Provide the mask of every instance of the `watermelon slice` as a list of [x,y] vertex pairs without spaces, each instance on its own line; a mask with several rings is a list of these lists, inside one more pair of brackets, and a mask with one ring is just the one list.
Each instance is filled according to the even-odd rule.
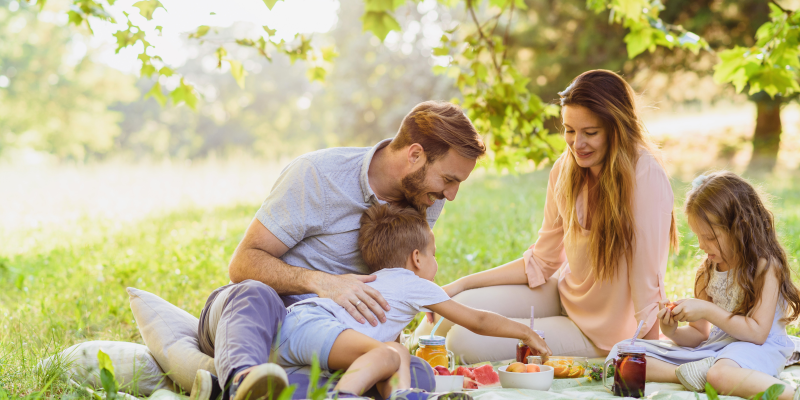
[[[462,375],[466,378],[475,379],[475,375],[472,369],[468,367],[460,366],[456,368],[454,375]],[[466,383],[466,379],[465,380]]]
[[451,374],[450,371],[446,368],[442,366],[437,366],[433,368],[434,370],[435,375],[448,376],[452,375]]
[[478,389],[478,385],[476,381],[470,378],[465,376],[462,388],[465,389]]
[[499,377],[498,373],[494,371],[493,367],[490,365],[484,365],[474,369],[473,372],[475,379],[480,386],[487,387],[496,386],[500,384]]

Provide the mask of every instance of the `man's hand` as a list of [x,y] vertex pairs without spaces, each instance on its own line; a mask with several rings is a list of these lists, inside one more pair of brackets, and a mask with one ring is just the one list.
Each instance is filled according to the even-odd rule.
[[386,322],[385,312],[390,310],[388,303],[379,292],[366,284],[375,280],[377,276],[348,274],[344,275],[334,275],[321,273],[315,293],[322,298],[330,298],[345,309],[356,321],[363,324],[366,318],[372,326],[377,326],[379,319],[381,323]]
[[673,319],[682,322],[694,322],[701,319],[705,319],[707,314],[708,306],[714,304],[707,301],[698,299],[686,299],[677,301],[677,306],[672,311]]
[[660,325],[661,332],[666,336],[669,337],[675,333],[678,327],[678,322],[673,319],[672,308],[669,307],[674,303],[664,301],[659,303],[659,307],[660,311],[657,315]]

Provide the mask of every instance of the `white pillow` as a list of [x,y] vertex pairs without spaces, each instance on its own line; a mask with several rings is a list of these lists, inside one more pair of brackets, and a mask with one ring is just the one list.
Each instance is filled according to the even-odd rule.
[[199,319],[155,295],[145,291],[134,288],[126,288],[130,298],[131,308],[143,339],[146,345],[151,352],[162,369],[176,384],[186,392],[190,392],[198,369],[205,369],[216,375],[213,358],[200,351],[197,336]]
[[136,343],[108,341],[91,341],[74,345],[61,352],[42,361],[39,365],[42,371],[47,371],[50,367],[63,368],[66,376],[83,385],[87,385],[97,389],[103,387],[99,377],[98,356],[98,350],[101,350],[109,356],[114,367],[115,378],[120,385],[120,391],[138,396],[149,396],[158,389],[164,389],[173,390],[173,383],[163,372],[147,347]]

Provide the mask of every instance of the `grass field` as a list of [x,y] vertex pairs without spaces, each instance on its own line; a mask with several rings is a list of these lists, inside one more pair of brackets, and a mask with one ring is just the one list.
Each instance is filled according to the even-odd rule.
[[[49,378],[37,374],[34,367],[40,359],[75,343],[97,339],[142,342],[131,313],[125,288],[131,286],[152,292],[198,316],[209,291],[228,282],[225,266],[259,204],[249,203],[208,209],[192,209],[154,215],[130,222],[107,219],[85,219],[65,224],[7,231],[0,236],[0,399],[22,397],[78,397],[65,383],[56,380],[45,393],[40,393]],[[449,203],[435,228],[440,268],[437,283],[447,283],[460,276],[492,267],[516,258],[534,241],[541,222],[547,170],[516,176],[503,176],[480,171],[463,186],[455,202]],[[763,187],[777,197],[773,206],[792,267],[797,269],[800,255],[800,182],[797,174],[768,178]],[[681,251],[670,257],[666,286],[669,298],[689,297],[697,253],[694,238],[680,213]],[[678,208],[684,196],[687,183],[675,181],[673,185]]]

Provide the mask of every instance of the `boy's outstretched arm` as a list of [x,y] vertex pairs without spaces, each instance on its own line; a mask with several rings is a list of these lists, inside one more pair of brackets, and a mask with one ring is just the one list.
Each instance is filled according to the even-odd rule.
[[427,308],[456,324],[460,325],[477,334],[487,336],[513,338],[520,339],[529,346],[543,355],[549,356],[553,354],[542,338],[527,326],[492,312],[474,309],[452,300],[448,300],[434,305],[428,305]]

